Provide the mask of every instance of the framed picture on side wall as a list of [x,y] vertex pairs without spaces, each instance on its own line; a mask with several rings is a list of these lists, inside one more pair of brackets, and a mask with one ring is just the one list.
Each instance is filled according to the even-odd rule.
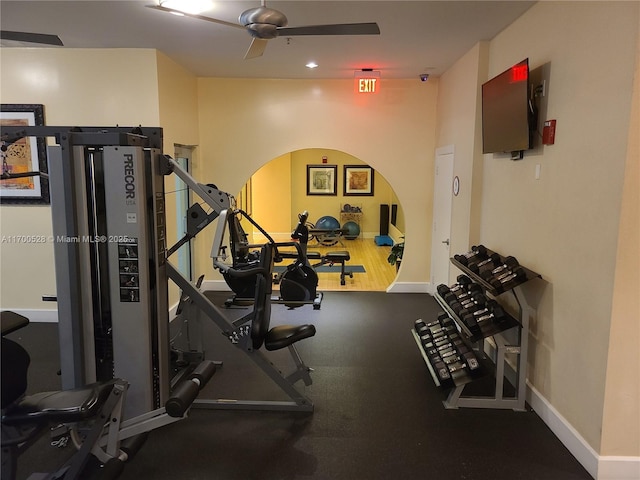
[[[19,175],[38,172],[48,174],[45,138],[24,137],[7,144],[0,153],[1,157],[0,203],[17,205],[38,204],[50,204],[48,177],[40,175],[24,176]],[[44,107],[40,104],[0,104],[0,130],[5,126],[29,126],[44,125]]]
[[368,166],[350,165],[344,165],[344,196],[374,196],[374,169]]
[[337,165],[307,165],[307,195],[337,195]]

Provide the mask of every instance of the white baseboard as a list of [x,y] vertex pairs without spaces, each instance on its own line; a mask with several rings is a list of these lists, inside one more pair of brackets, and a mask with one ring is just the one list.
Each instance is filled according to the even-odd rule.
[[595,480],[597,478],[598,466],[598,455],[595,451],[574,428],[548,401],[537,389],[527,382],[527,401],[538,415]]
[[29,319],[30,322],[45,323],[58,323],[58,314],[57,309],[19,309],[9,308],[5,310],[8,310],[12,311]]
[[225,291],[232,292],[228,285],[224,280],[205,280],[202,282],[201,289],[203,291]]
[[527,387],[527,401],[538,415],[595,480],[640,480],[640,457],[626,456],[600,456],[559,412],[528,382]]
[[640,457],[610,456],[599,456],[597,480],[635,480],[640,479]]
[[386,289],[386,293],[429,293],[430,285],[429,283],[419,282],[394,282]]

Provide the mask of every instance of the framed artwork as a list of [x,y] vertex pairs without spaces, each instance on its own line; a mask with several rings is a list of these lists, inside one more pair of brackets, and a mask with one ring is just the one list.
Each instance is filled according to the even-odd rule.
[[337,195],[337,165],[307,165],[307,195]]
[[344,165],[344,196],[374,196],[374,169],[368,166],[352,165]]
[[[26,205],[31,204],[50,204],[48,177],[40,175],[11,178],[11,174],[16,174],[28,172],[39,172],[48,174],[45,138],[23,137],[12,143],[4,145],[0,153],[1,157],[0,204]],[[27,126],[44,125],[44,106],[39,104],[0,104],[0,130],[5,126]]]

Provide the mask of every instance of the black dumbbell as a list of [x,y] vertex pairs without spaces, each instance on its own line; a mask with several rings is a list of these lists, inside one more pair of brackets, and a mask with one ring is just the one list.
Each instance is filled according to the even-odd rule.
[[450,287],[444,284],[437,285],[437,292],[443,297],[448,293],[464,292],[469,285],[473,283],[469,277],[465,275],[459,275],[457,278],[457,283]]
[[434,337],[438,334],[440,333],[445,334],[449,332],[455,331],[455,326],[454,326],[450,324],[445,324],[447,325],[442,325],[434,326],[429,328],[431,336]]
[[462,355],[468,368],[472,371],[476,370],[480,368],[480,365],[474,353],[472,352],[468,352]]
[[480,308],[476,306],[483,305],[486,301],[486,297],[481,294],[475,294],[474,297],[463,302],[459,302],[455,301],[450,304],[450,307],[456,314],[459,318],[461,316],[461,312],[466,309],[477,310],[475,309]]
[[480,270],[484,268],[492,268],[499,265],[501,261],[500,255],[496,253],[492,253],[489,257],[483,260],[470,261],[467,265],[467,269],[468,268],[475,273],[479,273]]
[[439,337],[434,339],[434,338],[428,335],[425,335],[426,339],[423,343],[424,348],[438,348],[446,345],[450,343],[448,338],[444,337]]
[[475,299],[474,303],[465,305],[463,309],[457,312],[458,317],[462,319],[465,315],[472,314],[480,310],[486,308],[488,300],[484,295]]
[[520,265],[516,258],[512,256],[507,256],[501,264],[496,264],[494,268],[490,269],[480,269],[480,276],[488,281],[493,277],[494,277],[502,272],[516,268]]
[[506,290],[514,286],[527,280],[527,276],[525,270],[519,267],[509,273],[499,278],[493,279],[489,282],[495,290],[501,292]]
[[456,350],[454,350],[441,357],[443,362],[447,365],[453,364],[462,360],[460,356]]
[[451,376],[447,367],[444,363],[445,362],[436,362],[433,366],[436,375],[440,381],[441,382],[446,382],[451,379]]
[[471,297],[475,294],[482,294],[483,290],[481,286],[475,283],[473,283],[468,285],[465,291],[459,290],[455,292],[450,291],[443,296],[443,298],[448,304],[452,301],[457,300],[461,302],[465,299]]
[[[437,347],[433,345],[425,348],[425,352],[427,356],[432,357],[439,356],[446,352],[455,348],[455,343],[451,342],[447,342]],[[458,339],[459,343],[462,341]]]
[[490,314],[494,308],[500,308],[499,304],[494,300],[487,300],[483,307],[477,309],[473,311],[467,311],[465,312],[461,311],[459,317],[467,326],[471,328],[476,325],[476,319],[484,315]]
[[505,314],[504,310],[497,304],[490,309],[479,315],[474,314],[472,315],[468,315],[463,318],[463,322],[471,329],[475,329],[479,328],[479,324],[486,321],[490,320],[494,320],[497,322],[501,322],[505,318]]
[[451,374],[467,369],[470,371],[474,371],[480,368],[479,362],[473,353],[470,352],[461,357],[458,362],[448,365],[447,366],[450,373]]
[[466,266],[471,260],[476,260],[485,258],[487,254],[487,249],[482,244],[477,246],[472,246],[470,251],[464,254],[460,255],[461,254],[454,255],[454,259]]
[[439,321],[434,321],[429,323],[425,323],[422,319],[419,319],[414,322],[414,327],[415,331],[419,334],[419,336],[423,335],[425,333],[421,333],[427,331],[429,327],[440,324]]

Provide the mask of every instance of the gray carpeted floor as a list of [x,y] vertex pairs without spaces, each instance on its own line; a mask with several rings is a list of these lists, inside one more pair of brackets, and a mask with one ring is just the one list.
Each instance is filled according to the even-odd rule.
[[[352,480],[474,479],[481,480],[572,480],[591,478],[534,412],[469,409],[446,410],[441,403],[448,393],[435,387],[410,332],[415,318],[432,318],[439,312],[436,303],[429,295],[364,292],[327,292],[319,311],[308,306],[292,310],[280,305],[273,306],[272,325],[314,323],[317,329],[317,336],[297,343],[301,356],[312,369],[313,385],[303,390],[316,404],[312,415],[298,413],[221,411],[192,409],[189,418],[152,432],[142,450],[128,463],[121,479],[155,479],[286,480],[291,479]],[[205,334],[207,357],[225,362],[201,394],[209,398],[282,399],[281,393],[219,333],[212,323],[206,323]],[[30,391],[58,388],[57,334],[55,324],[34,324],[10,336],[29,348],[32,358]],[[48,446],[45,438],[22,457],[19,479],[25,478],[30,471],[50,468],[70,453],[70,448],[60,451]],[[287,357],[281,352],[266,352],[278,366]],[[221,305],[227,295],[215,294],[211,296]],[[228,310],[229,315],[243,315],[247,310]]]

